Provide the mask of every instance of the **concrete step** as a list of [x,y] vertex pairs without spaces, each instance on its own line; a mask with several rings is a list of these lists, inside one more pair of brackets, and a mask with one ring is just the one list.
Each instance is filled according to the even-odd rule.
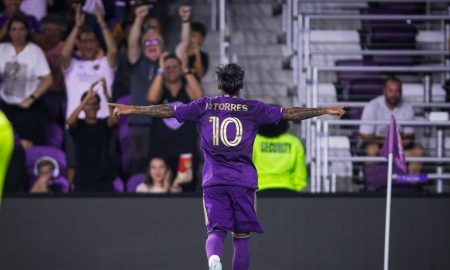
[[251,56],[270,57],[274,56],[274,57],[278,56],[281,60],[282,52],[282,45],[276,45],[272,44],[266,45],[255,45],[239,44],[234,46],[234,50],[236,54],[240,57],[241,56]]
[[237,30],[235,31],[234,31],[231,38],[233,43],[236,44],[277,44],[277,32],[273,31],[259,30]]
[[274,31],[281,32],[281,27],[282,23],[281,19],[276,17],[254,16],[253,17],[249,16],[238,16],[232,18],[232,31],[241,30],[259,30]]
[[258,56],[240,56],[238,60],[238,64],[244,68],[245,70],[250,69],[275,70],[274,69],[282,71],[282,57],[280,56],[268,56],[263,58]]
[[229,11],[230,9],[232,15],[235,16],[268,16],[266,17],[272,16],[272,3],[268,2],[264,2],[262,3],[254,2],[250,3],[246,2],[237,4],[233,4],[229,5]]
[[282,83],[286,85],[291,83],[292,79],[292,72],[290,71],[278,70],[255,70],[249,69],[251,70],[246,70],[245,79],[246,82],[270,83]]

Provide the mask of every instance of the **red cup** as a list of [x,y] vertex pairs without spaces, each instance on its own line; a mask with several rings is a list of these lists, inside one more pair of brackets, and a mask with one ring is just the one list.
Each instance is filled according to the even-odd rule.
[[182,154],[179,156],[178,171],[182,173],[186,172],[187,170],[192,168],[192,164],[193,154],[191,153],[184,153],[186,154]]

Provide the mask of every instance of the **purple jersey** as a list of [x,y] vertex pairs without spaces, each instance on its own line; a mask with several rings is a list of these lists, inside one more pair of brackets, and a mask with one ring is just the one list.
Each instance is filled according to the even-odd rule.
[[204,97],[195,100],[187,104],[178,105],[173,108],[173,112],[178,121],[182,122],[187,121],[191,121],[196,122],[201,136],[201,146],[205,159],[202,187],[218,185],[228,185],[245,187],[253,189],[257,189],[257,173],[252,161],[252,152],[254,140],[260,124],[277,123],[281,120],[283,109],[278,106],[272,106],[256,100],[247,100],[237,97],[221,96],[212,98]]

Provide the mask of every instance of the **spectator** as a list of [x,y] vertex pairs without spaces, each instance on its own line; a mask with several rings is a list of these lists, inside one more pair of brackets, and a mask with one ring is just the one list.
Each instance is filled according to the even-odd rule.
[[[383,89],[383,95],[373,99],[364,107],[361,120],[384,120],[388,121],[393,114],[398,121],[414,120],[414,111],[411,105],[402,99],[402,83],[397,77],[391,77],[385,81]],[[359,131],[362,142],[362,146],[365,150],[368,156],[378,156],[388,129],[388,125],[361,125]],[[410,157],[420,157],[424,155],[424,151],[421,145],[414,142],[414,129],[411,127],[403,127],[401,130],[402,143],[405,150],[405,156]],[[417,162],[410,162],[408,165],[408,172],[412,174],[416,174],[421,172],[422,164]]]
[[[88,91],[82,95],[81,102],[71,114],[67,121],[69,128],[69,132],[73,140],[76,151],[76,161],[75,174],[73,182],[76,192],[113,191],[113,181],[116,177],[111,159],[110,150],[111,139],[113,134],[113,129],[117,122],[116,118],[112,116],[111,108],[109,118],[99,118],[98,114],[101,98],[95,91],[97,83],[101,84],[103,91],[103,95],[106,100],[110,102],[110,97],[106,89],[106,84],[104,80],[93,83]],[[82,110],[85,112],[85,119],[78,118]]]
[[6,35],[7,35],[9,31],[8,26],[10,21],[13,16],[20,15],[24,17],[30,27],[29,31],[30,35],[34,32],[40,32],[38,20],[34,16],[23,13],[20,9],[21,3],[22,5],[22,0],[2,0],[5,7],[5,11],[0,15],[0,40],[3,40]]
[[[67,92],[67,117],[76,108],[81,96],[86,89],[89,89],[89,85],[101,78],[105,78],[108,91],[110,91],[117,60],[117,47],[113,38],[107,27],[99,7],[97,5],[97,21],[101,26],[107,49],[106,55],[102,52],[97,39],[92,29],[83,25],[85,16],[86,15],[81,13],[80,6],[76,7],[76,24],[64,44],[61,54],[61,63],[64,70],[64,74]],[[99,117],[108,117],[108,107],[105,100],[100,103]],[[78,58],[72,55],[76,43],[78,50]],[[85,117],[82,113],[81,117]]]
[[197,78],[199,80],[204,77],[208,70],[209,66],[209,55],[205,52],[201,50],[207,34],[206,26],[199,22],[190,23],[191,30],[191,34],[189,46],[188,51],[189,58],[188,59],[189,67]]
[[45,132],[46,128],[45,107],[40,99],[53,83],[52,75],[44,54],[42,50],[35,44],[30,41],[31,30],[25,17],[19,15],[13,16],[8,24],[8,35],[5,42],[0,44],[0,77],[1,81],[0,90],[0,108],[7,116],[12,123],[21,140],[22,145],[26,148],[36,145],[42,145],[46,143]]
[[59,181],[57,183],[57,178],[59,175],[59,166],[56,160],[48,156],[44,156],[36,161],[33,174],[36,178],[30,190],[31,193],[47,193],[60,192],[64,189]]
[[[58,14],[62,14],[66,20],[67,30],[70,31],[75,27],[77,18],[78,11],[82,11],[82,8],[85,4],[86,0],[65,0],[59,4],[60,1],[56,1],[55,8],[59,9]],[[103,40],[102,29],[98,22],[96,17],[92,14],[88,13],[84,13],[84,24],[92,30],[96,37],[102,45],[104,45]],[[66,32],[64,36],[69,36],[71,32]]]
[[[137,105],[150,105],[146,98],[148,90],[155,76],[158,69],[158,61],[163,50],[163,39],[156,31],[150,30],[141,35],[141,28],[144,20],[148,13],[148,6],[140,6],[135,9],[135,18],[128,37],[128,60],[131,65],[130,92],[132,99],[132,104]],[[131,167],[129,171],[133,174],[144,171],[149,158],[150,140],[150,130],[151,118],[131,114],[128,118],[128,123],[130,127],[130,141],[129,154]]]
[[141,193],[166,193],[170,191],[172,193],[178,193],[182,191],[180,185],[188,182],[192,180],[192,170],[190,170],[190,175],[187,174],[183,175],[178,173],[176,178],[174,182],[170,185],[171,177],[172,173],[165,159],[161,157],[155,156],[150,160],[148,168],[145,177],[145,181],[137,186],[136,192]]
[[[128,2],[126,6],[126,10],[121,22],[116,24],[113,29],[113,35],[117,43],[120,44],[119,58],[118,63],[118,67],[113,85],[113,100],[116,100],[121,97],[130,94],[130,82],[131,70],[132,68],[129,64],[128,57],[127,42],[126,37],[128,37],[133,23],[136,11],[141,5],[131,4]],[[141,29],[142,28],[156,31],[160,34],[159,28],[150,26],[143,21]],[[155,5],[150,5],[150,12]],[[147,20],[148,14],[144,20]],[[139,3],[138,1],[133,3]]]
[[307,171],[303,146],[300,140],[296,137],[288,132],[289,125],[286,120],[282,120],[277,124],[265,124],[260,127],[254,143],[253,152],[253,161],[257,170],[259,191],[269,192],[276,191],[280,191],[297,192],[304,189],[307,184]]
[[64,45],[64,34],[66,31],[66,26],[64,20],[61,16],[52,14],[44,17],[40,23],[42,31],[42,37],[39,44],[44,50],[53,75],[54,82],[48,91],[51,93],[65,93],[64,77],[61,69],[61,63],[60,58]]
[[[196,180],[196,167],[198,159],[197,148],[198,134],[194,123],[179,123],[175,118],[167,119],[154,118],[153,121],[150,147],[151,155],[162,155],[167,157],[170,166],[173,172],[177,169],[180,155],[184,153],[193,153],[194,180],[188,185],[183,186],[183,190],[188,191],[194,191]],[[174,55],[164,53],[160,59],[160,68],[148,92],[148,100],[153,104],[169,104],[174,105],[186,103],[203,96],[203,91],[199,83],[194,76],[186,67],[183,70],[183,65],[179,59]],[[183,137],[183,141],[178,139]]]

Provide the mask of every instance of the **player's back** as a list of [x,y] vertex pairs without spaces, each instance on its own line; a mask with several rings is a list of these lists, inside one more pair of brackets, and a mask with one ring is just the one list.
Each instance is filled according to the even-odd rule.
[[276,106],[270,106],[257,100],[248,100],[238,97],[221,96],[212,98],[202,98],[199,107],[204,107],[198,113],[198,123],[201,136],[201,147],[204,153],[205,159],[205,163],[203,171],[203,186],[222,185],[230,185],[243,186],[257,189],[257,175],[256,170],[252,162],[252,152],[254,140],[259,127],[262,123],[272,123],[277,122],[281,119],[282,109]]

